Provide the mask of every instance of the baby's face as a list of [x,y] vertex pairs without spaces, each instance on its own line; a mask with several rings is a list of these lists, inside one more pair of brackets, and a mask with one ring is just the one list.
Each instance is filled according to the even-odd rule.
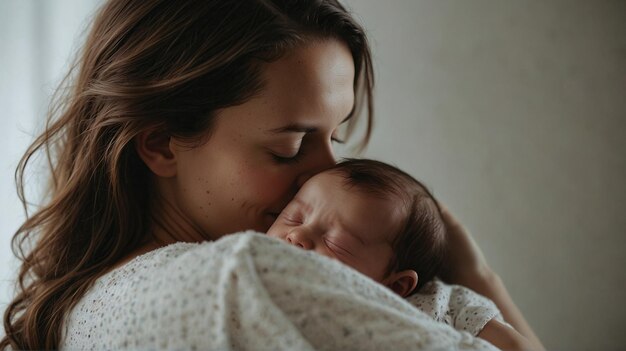
[[357,188],[347,189],[343,184],[343,176],[331,172],[323,172],[309,179],[278,217],[267,233],[270,236],[279,238],[307,250],[313,250],[323,255],[339,260],[366,275],[378,281],[382,280],[393,254],[392,246],[393,236],[398,230],[403,216],[399,204],[389,199],[382,199],[366,193]]

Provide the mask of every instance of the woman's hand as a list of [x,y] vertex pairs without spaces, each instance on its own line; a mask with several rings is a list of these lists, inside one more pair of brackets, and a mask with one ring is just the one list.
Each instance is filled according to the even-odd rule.
[[477,284],[482,284],[485,280],[490,278],[493,273],[486,260],[481,250],[469,232],[462,225],[450,212],[447,207],[439,203],[443,220],[445,224],[447,233],[447,250],[440,276],[442,280],[448,283],[462,285],[474,289]]
[[541,342],[525,319],[521,312],[513,301],[500,277],[489,267],[482,252],[468,231],[456,220],[445,206],[439,204],[442,211],[442,216],[447,232],[447,250],[442,269],[439,275],[442,280],[448,283],[465,286],[491,299],[501,311],[506,321],[514,327],[516,331],[525,337],[524,342],[516,344],[522,348],[536,350],[545,350]]

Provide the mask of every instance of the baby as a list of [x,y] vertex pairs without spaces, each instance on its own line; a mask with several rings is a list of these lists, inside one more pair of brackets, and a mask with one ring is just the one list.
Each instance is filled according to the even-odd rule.
[[352,159],[340,163],[331,169],[316,175],[307,181],[273,224],[267,234],[281,239],[307,250],[311,250],[342,262],[386,286],[402,297],[406,297],[417,291],[435,277],[442,263],[445,246],[445,229],[437,202],[423,185],[405,172],[384,163],[372,160]]
[[352,159],[340,163],[334,167],[316,175],[307,181],[274,222],[267,234],[297,246],[338,260],[381,283],[436,320],[450,325],[458,330],[466,331],[506,350],[525,350],[530,348],[528,340],[508,325],[493,302],[460,286],[443,284],[435,278],[442,263],[445,250],[446,232],[438,203],[431,194],[420,182],[401,170],[381,162],[361,159]]

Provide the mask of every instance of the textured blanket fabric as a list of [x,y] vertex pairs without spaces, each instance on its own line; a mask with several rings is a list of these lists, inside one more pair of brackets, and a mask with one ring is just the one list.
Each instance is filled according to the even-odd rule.
[[291,350],[379,350],[383,349],[414,350],[453,349],[496,350],[491,344],[436,321],[384,287],[338,262],[285,244],[261,234],[248,232],[226,236],[217,241],[198,244],[178,243],[148,253],[101,277],[68,315],[61,347],[72,349],[130,349]]

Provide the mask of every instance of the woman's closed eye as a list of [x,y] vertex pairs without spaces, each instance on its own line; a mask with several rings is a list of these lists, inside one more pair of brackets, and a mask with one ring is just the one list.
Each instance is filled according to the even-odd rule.
[[280,154],[275,152],[271,152],[271,154],[275,162],[282,164],[286,164],[295,163],[299,161],[302,157],[304,153],[302,151],[302,147],[300,147],[296,152],[289,155]]
[[[275,151],[271,152],[270,153],[275,162],[282,164],[289,164],[296,163],[302,159],[305,154],[304,150],[304,146],[307,142],[305,136],[300,142],[296,151],[289,153],[283,153]],[[333,134],[331,137],[331,142],[339,144],[344,144],[345,142],[337,137]]]
[[284,145],[277,145],[271,148],[269,152],[275,162],[282,164],[294,163],[300,160],[303,155],[303,151],[304,137],[296,141],[287,143]]

